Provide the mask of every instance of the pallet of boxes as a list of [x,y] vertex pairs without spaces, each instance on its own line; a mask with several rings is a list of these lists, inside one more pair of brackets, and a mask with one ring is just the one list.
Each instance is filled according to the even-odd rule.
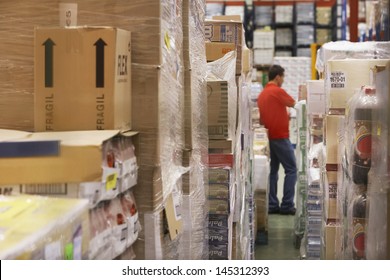
[[234,161],[237,114],[237,94],[236,75],[241,72],[242,34],[242,24],[240,20],[224,17],[217,18],[205,21],[205,39],[207,64],[207,93],[209,153],[209,193],[208,198],[209,212],[208,216],[209,220],[208,234],[209,250],[209,259],[234,259],[236,252],[236,232],[234,220],[236,186],[235,181],[236,165]]
[[[385,81],[388,77],[390,47],[388,43],[366,42],[362,43],[334,42],[322,45],[322,60],[324,68],[326,102],[325,133],[326,161],[324,167],[325,172],[322,181],[324,189],[323,251],[323,258],[330,259],[379,259],[388,258],[388,245],[385,240],[388,236],[388,216],[381,213],[377,207],[386,204],[388,189],[385,178],[387,173],[378,159],[384,157],[374,152],[383,153],[387,147],[387,133],[388,119],[378,116],[385,113],[384,104],[388,104],[388,85]],[[381,133],[384,127],[386,136]]]
[[[131,189],[137,182],[137,163],[135,155],[135,148],[137,133],[131,130],[131,36],[129,31],[113,27],[76,27],[71,29],[59,27],[51,28],[37,27],[34,34],[34,71],[31,75],[34,79],[34,133],[15,130],[1,130],[1,153],[0,168],[3,175],[0,183],[6,186],[11,197],[4,202],[17,201],[4,215],[11,218],[25,210],[24,215],[28,218],[31,212],[46,206],[50,213],[42,211],[38,222],[17,240],[12,236],[18,236],[20,227],[9,227],[6,219],[1,219],[6,230],[6,238],[0,243],[3,258],[50,259],[111,259],[119,257],[129,249],[136,240],[140,229],[137,206]],[[59,233],[65,225],[68,232],[65,240]],[[26,200],[32,199],[35,204],[27,207]],[[41,195],[47,198],[27,197],[23,195]],[[13,198],[17,194],[21,194],[21,198]]]

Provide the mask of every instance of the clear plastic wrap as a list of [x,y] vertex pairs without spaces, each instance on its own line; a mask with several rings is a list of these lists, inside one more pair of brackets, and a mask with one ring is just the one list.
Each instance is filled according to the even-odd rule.
[[0,213],[0,226],[2,229],[0,236],[0,259],[24,259],[28,260],[35,259],[39,260],[74,259],[88,259],[89,236],[88,201],[80,199],[70,199],[52,198],[37,196],[0,196],[0,208],[4,210]]
[[315,67],[319,73],[325,73],[327,61],[330,60],[351,58],[356,59],[385,59],[389,58],[390,54],[390,42],[358,42],[360,43],[345,41],[337,41],[335,42],[330,42],[326,43],[317,51],[317,55]]
[[[183,91],[183,52],[182,1],[166,0],[161,1],[149,0],[117,0],[113,1],[77,0],[70,3],[77,4],[77,25],[82,26],[112,26],[131,31],[132,71],[132,107],[133,129],[140,132],[138,145],[139,173],[138,184],[135,190],[139,208],[143,211],[156,211],[160,213],[165,206],[166,199],[174,189],[181,194],[181,175],[189,170],[182,167],[181,154],[184,146],[183,139],[182,101]],[[0,2],[0,9],[4,12],[0,18],[2,25],[1,31],[3,42],[0,47],[2,55],[0,59],[0,81],[2,85],[0,96],[4,101],[1,105],[2,119],[0,126],[25,130],[33,130],[33,84],[33,49],[34,27],[59,26],[59,5],[64,1],[41,1],[34,3],[24,0],[16,2],[6,0]],[[177,247],[160,243],[164,248],[163,258],[173,258],[177,253]],[[140,259],[144,253],[144,247],[139,250],[135,249]],[[155,235],[162,235],[163,230],[160,226]]]
[[186,195],[183,198],[183,239],[180,245],[180,259],[208,259],[208,247],[207,240],[204,238],[207,233],[208,220],[207,209],[208,178],[207,167],[208,140],[207,123],[207,106],[206,83],[206,66],[204,25],[205,11],[205,0],[184,0],[183,2],[184,76],[184,104],[185,154],[183,160],[184,166],[189,166],[189,172],[183,178],[183,190]]
[[[53,1],[43,0],[32,2],[25,0],[15,2],[7,0],[0,2],[0,8],[3,12],[0,21],[2,25],[1,32],[3,42],[0,47],[1,56],[0,63],[0,81],[2,85],[0,92],[0,96],[3,101],[0,105],[2,110],[0,127],[31,131],[34,129],[33,122],[34,114],[33,110],[34,94],[34,76],[33,72],[34,64],[33,47],[35,27],[59,26],[59,4],[64,2],[59,0]],[[177,2],[169,0],[160,1],[148,0],[134,0],[130,2],[126,0],[105,1],[85,0],[70,1],[78,6],[78,26],[115,26],[132,32],[132,60],[136,63],[159,65],[165,61],[162,53],[166,50],[175,51],[181,48],[182,38],[175,36],[181,29],[181,24],[175,24],[174,22],[181,19],[181,1]],[[172,53],[180,54],[180,50]]]
[[375,88],[371,86],[365,86],[360,89],[355,91],[355,93],[349,101],[345,124],[344,149],[341,153],[343,166],[342,170],[343,174],[339,178],[341,190],[339,192],[338,216],[345,225],[343,230],[344,242],[343,251],[339,252],[340,257],[346,259],[366,259],[366,244],[365,246],[367,224],[371,221],[366,210],[368,174],[371,167],[372,157],[372,146],[376,144],[375,136],[372,132],[377,130],[377,122],[378,100]]
[[389,97],[390,87],[389,83],[390,71],[389,65],[386,67],[378,66],[373,70],[373,75],[378,103],[376,110],[373,110],[372,118],[376,118],[377,126],[374,126],[371,133],[373,137],[372,148],[371,168],[368,174],[368,182],[367,197],[368,205],[367,210],[368,222],[366,225],[366,258],[371,260],[390,259],[390,190],[389,167],[389,111]]
[[[227,53],[224,57],[215,61],[207,63],[207,80],[210,81],[217,80],[221,80],[228,81],[228,138],[234,140],[236,133],[237,107],[237,86],[235,77],[236,71],[236,51],[232,51]],[[233,147],[235,145],[233,142]]]

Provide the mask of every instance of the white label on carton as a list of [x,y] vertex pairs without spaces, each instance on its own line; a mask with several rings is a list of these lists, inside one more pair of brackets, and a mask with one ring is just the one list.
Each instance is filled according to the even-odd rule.
[[77,3],[60,3],[59,6],[59,18],[60,26],[66,27],[77,26]]
[[121,173],[121,177],[125,175],[126,174],[131,174],[135,171],[137,170],[136,158],[134,157],[124,161],[122,164]]
[[344,72],[340,71],[330,72],[329,82],[330,80],[330,87],[332,90],[339,89],[345,89],[346,87],[346,75]]
[[175,216],[176,220],[180,220],[181,218],[181,210],[180,197],[178,192],[174,191],[173,190],[172,195],[173,203]]

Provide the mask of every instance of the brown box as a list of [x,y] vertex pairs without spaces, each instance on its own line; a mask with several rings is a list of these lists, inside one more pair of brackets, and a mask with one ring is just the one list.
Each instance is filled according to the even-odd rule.
[[205,20],[205,37],[206,41],[211,42],[219,42],[232,43],[235,45],[235,49],[237,53],[236,70],[236,75],[240,75],[242,67],[241,63],[242,59],[242,52],[243,30],[243,26],[241,21],[233,20],[226,16],[226,20],[220,20],[224,18],[219,16],[218,20]]
[[223,57],[228,52],[236,50],[236,47],[234,43],[222,42],[207,42],[205,43],[206,51],[206,58],[208,62],[214,61]]
[[95,130],[108,129],[114,129],[127,130],[131,129],[131,63],[130,32],[121,29],[106,27],[81,27],[79,28],[39,28],[35,30],[35,100],[34,104],[35,112],[35,131]]
[[329,220],[329,219],[333,220],[338,218],[337,213],[337,189],[338,185],[337,180],[337,171],[327,171],[326,173],[324,186],[325,190],[324,204],[325,220]]
[[209,142],[209,153],[229,153],[227,154],[233,153],[232,141],[230,140],[216,140],[210,139]]
[[337,258],[335,257],[336,253],[335,251],[336,245],[336,230],[337,226],[334,224],[326,224],[324,227],[324,238],[325,242],[324,247],[324,259],[327,260],[334,260]]
[[324,132],[326,144],[325,143],[326,149],[326,165],[336,165],[342,162],[338,156],[338,146],[340,134],[341,136],[343,132],[341,129],[341,125],[344,120],[344,116],[340,115],[327,115],[325,118],[325,132]]
[[326,77],[326,91],[328,111],[343,114],[347,105],[348,100],[364,85],[373,85],[371,70],[374,66],[381,65],[389,65],[390,60],[376,59],[345,59],[343,60],[330,60],[327,62]]
[[268,231],[268,205],[267,192],[264,190],[256,190],[254,196],[256,208],[256,220],[255,218],[256,224],[256,231]]
[[111,181],[106,180],[109,176],[117,171],[109,169],[103,168],[102,162],[105,158],[105,144],[111,139],[116,136],[131,137],[137,134],[136,132],[121,133],[117,130],[91,131],[42,132],[32,133],[18,131],[0,130],[0,141],[13,142],[22,146],[32,142],[49,141],[58,141],[59,144],[58,153],[44,156],[22,156],[4,157],[0,158],[0,185],[14,184],[55,183],[62,183],[66,182],[70,183],[102,181],[107,183],[116,181],[117,176]]
[[208,106],[208,129],[209,139],[228,139],[228,122],[229,118],[228,113],[228,85],[227,81],[218,80],[220,81],[207,81],[207,92],[208,100],[207,98]]

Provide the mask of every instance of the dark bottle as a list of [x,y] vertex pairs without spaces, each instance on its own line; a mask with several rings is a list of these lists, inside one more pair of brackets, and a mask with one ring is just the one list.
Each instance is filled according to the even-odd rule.
[[373,124],[376,120],[374,119],[373,114],[377,105],[377,98],[375,92],[375,88],[366,86],[362,88],[362,89],[356,103],[356,107],[354,111],[354,139],[352,165],[352,179],[355,184],[368,184],[368,175],[371,165],[372,130]]
[[352,212],[352,249],[353,259],[357,260],[366,258],[365,241],[367,220],[366,213],[367,194],[366,196],[367,187],[363,185],[357,187],[356,195],[353,201]]

